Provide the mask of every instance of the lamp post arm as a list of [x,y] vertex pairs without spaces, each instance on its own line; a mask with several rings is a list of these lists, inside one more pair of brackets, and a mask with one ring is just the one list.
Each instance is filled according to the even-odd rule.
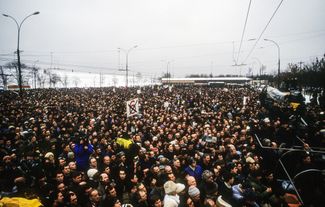
[[270,39],[265,39],[265,41],[269,41],[273,43],[277,46],[278,52],[278,59],[280,59],[280,48],[278,44],[279,43],[277,43],[274,41]]
[[[34,15],[36,14],[34,13],[32,14],[31,14],[25,17],[20,24],[18,28],[18,48],[19,50],[20,38],[20,32],[22,25],[25,21],[25,20]],[[18,27],[18,24],[17,25]]]
[[123,51],[126,55],[127,51],[126,50],[122,48],[118,48],[119,51]]
[[30,17],[37,14],[34,13],[32,14],[31,14],[25,17],[20,24],[19,27],[21,27],[25,20]]
[[2,15],[9,18],[11,18],[16,24],[18,32],[17,47],[17,54],[18,72],[18,82],[20,94],[22,97],[22,76],[21,71],[20,54],[19,48],[20,44],[20,32],[22,24],[26,21],[25,20],[31,16],[39,14],[40,12],[37,11],[25,17],[20,24],[18,24],[17,20],[13,17],[9,15],[5,14]]
[[5,14],[2,15],[9,18],[10,18],[16,23],[17,29],[19,29],[19,25],[16,19],[13,17],[9,15]]
[[18,34],[17,47],[17,52],[19,50],[19,46],[20,34],[20,29],[22,22],[20,25],[15,18],[9,15],[5,14],[2,15],[6,17],[7,17],[13,20],[15,23],[17,27]]
[[278,88],[280,85],[280,81],[279,76],[280,78],[280,66],[281,68],[280,63],[280,46],[274,41],[270,39],[264,39],[265,41],[269,41],[273,43],[277,46],[278,52],[278,80],[279,78],[278,83]]

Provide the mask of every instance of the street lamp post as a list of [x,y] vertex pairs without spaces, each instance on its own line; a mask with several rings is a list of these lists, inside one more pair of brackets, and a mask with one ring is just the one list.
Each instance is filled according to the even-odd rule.
[[280,48],[278,44],[274,41],[269,39],[263,39],[266,41],[272,42],[273,43],[277,46],[278,50],[278,81],[280,81],[279,77],[280,79]]
[[118,48],[118,49],[123,51],[124,53],[125,51],[126,57],[126,70],[125,68],[126,72],[126,88],[128,88],[128,56],[130,51],[135,48],[139,46],[137,45],[136,45],[132,47],[127,50],[126,50],[122,48]]
[[167,72],[168,84],[170,84],[171,72],[170,71],[172,70],[169,69],[170,63],[173,61],[168,61],[167,64]]
[[257,61],[259,64],[259,76],[263,75],[262,74],[262,64],[260,60],[258,58],[254,57],[253,59]]
[[5,14],[2,15],[9,18],[11,18],[16,23],[18,31],[17,49],[17,54],[18,70],[18,82],[20,95],[22,95],[22,77],[21,70],[20,53],[19,47],[20,43],[20,33],[21,27],[25,20],[30,17],[34,15],[38,15],[40,12],[37,11],[25,17],[19,25],[17,21],[14,17],[13,17],[9,15]]
[[167,63],[166,66],[166,72],[167,84],[169,84],[171,76],[170,68],[170,64],[175,60],[166,61],[168,60],[162,60],[162,61]]

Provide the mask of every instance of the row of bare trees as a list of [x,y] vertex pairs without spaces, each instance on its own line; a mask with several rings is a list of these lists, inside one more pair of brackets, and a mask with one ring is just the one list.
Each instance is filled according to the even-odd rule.
[[282,77],[284,80],[289,79],[295,79],[297,83],[297,85],[301,87],[305,87],[320,88],[325,89],[325,53],[322,58],[317,58],[311,63],[302,65],[302,61],[300,64],[289,64],[288,71],[288,72],[283,74]]
[[[22,81],[23,85],[28,85],[34,87],[34,88],[57,87],[58,84],[60,84],[64,87],[68,87],[68,76],[61,77],[61,76],[50,69],[41,69],[40,67],[32,66],[27,65],[22,63],[21,65],[22,73]],[[2,66],[0,66],[0,77],[1,75],[0,84],[6,89],[8,85],[13,84],[13,85],[18,84],[18,65],[17,61],[12,61],[14,62],[9,62]]]
[[317,58],[310,63],[301,64],[304,62],[294,63],[289,63],[287,69],[280,74],[280,77],[277,77],[277,75],[264,75],[258,78],[265,80],[267,80],[272,83],[281,83],[282,89],[295,88],[297,89],[302,88],[317,88],[325,91],[325,53],[322,58]]
[[[47,88],[64,87],[66,88],[71,85],[75,87],[79,87],[81,83],[81,79],[77,76],[73,77],[71,81],[70,78],[66,74],[62,76],[60,74],[56,73],[54,69],[49,68],[45,69],[35,66],[35,64],[31,66],[21,63],[22,79],[22,85],[26,86],[30,86],[33,88]],[[8,85],[18,85],[18,65],[17,61],[13,61],[7,63],[0,67],[0,86],[7,88]],[[147,82],[147,79],[143,79],[142,73],[138,72],[137,73],[133,73],[133,77],[129,77],[133,83],[133,85],[136,85],[135,80],[138,84]],[[114,86],[117,86],[119,81],[117,77],[113,76],[111,81]],[[105,79],[102,73],[100,73],[100,81],[99,86],[102,87]],[[96,79],[94,79],[94,84],[95,86]]]

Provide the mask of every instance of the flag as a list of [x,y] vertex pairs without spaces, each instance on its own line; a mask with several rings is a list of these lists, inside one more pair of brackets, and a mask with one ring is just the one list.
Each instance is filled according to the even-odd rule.
[[126,109],[127,111],[127,117],[133,116],[139,114],[139,102],[138,98],[134,99],[133,99],[129,101],[127,101]]

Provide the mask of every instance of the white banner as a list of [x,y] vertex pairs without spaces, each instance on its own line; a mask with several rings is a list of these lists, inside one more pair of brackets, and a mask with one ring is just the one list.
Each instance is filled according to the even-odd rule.
[[274,100],[279,101],[284,101],[285,97],[286,96],[291,94],[288,92],[282,92],[277,89],[270,86],[266,86],[268,87],[266,88],[268,97]]
[[133,99],[129,101],[127,101],[126,106],[127,113],[127,117],[133,116],[139,114],[139,102],[138,98],[134,99]]
[[244,106],[248,104],[247,103],[249,99],[249,97],[244,96],[243,99],[243,104]]

